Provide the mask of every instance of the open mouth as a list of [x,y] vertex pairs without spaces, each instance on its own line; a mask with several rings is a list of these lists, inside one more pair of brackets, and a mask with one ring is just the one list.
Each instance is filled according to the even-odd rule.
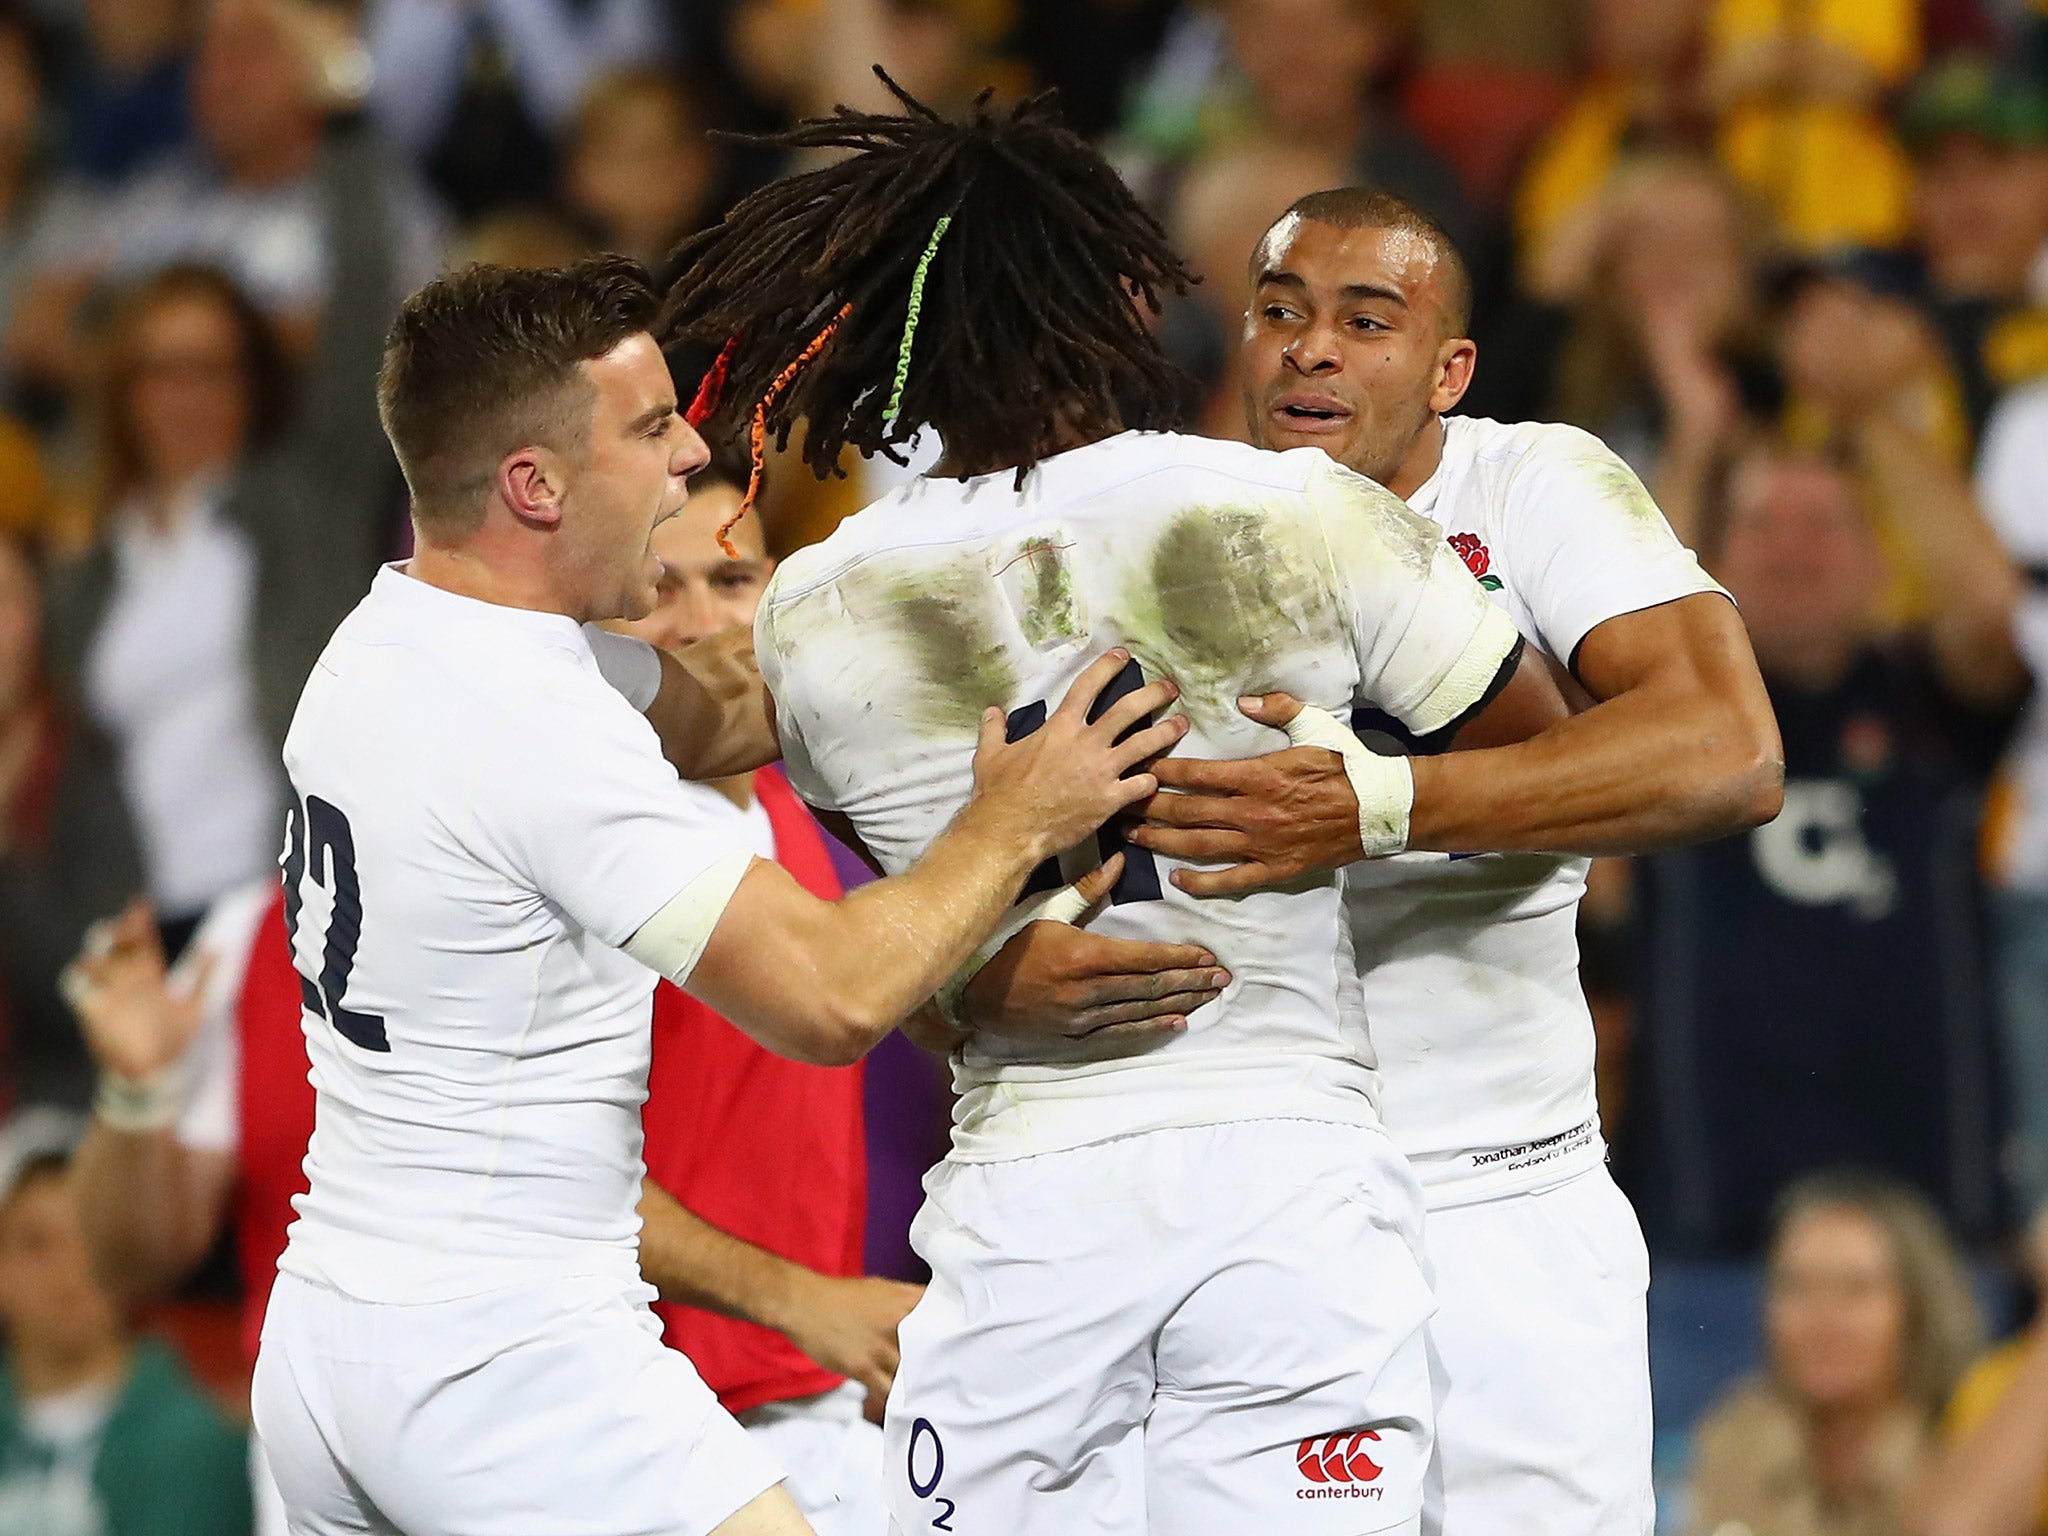
[[1273,415],[1281,422],[1300,430],[1313,431],[1346,423],[1352,418],[1352,412],[1333,401],[1325,399],[1307,399],[1291,398],[1280,401],[1273,409]]

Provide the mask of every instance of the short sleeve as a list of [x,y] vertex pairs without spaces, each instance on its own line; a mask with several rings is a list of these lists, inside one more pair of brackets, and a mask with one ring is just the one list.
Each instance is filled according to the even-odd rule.
[[1356,647],[1362,700],[1389,713],[1416,736],[1427,736],[1452,725],[1491,694],[1521,641],[1512,621],[1495,607],[1434,524],[1371,480],[1326,460],[1309,485],[1310,498]]
[[185,1105],[172,1130],[176,1141],[189,1149],[233,1154],[239,1147],[238,1087],[240,1071],[237,1009],[257,933],[279,891],[276,880],[267,878],[229,892],[215,902],[169,977],[173,989],[182,989],[202,965],[209,967],[202,997],[198,1032],[185,1060]]
[[584,632],[604,680],[625,698],[635,710],[645,714],[659,694],[662,678],[660,655],[654,646],[635,637],[616,633],[594,624],[585,624]]
[[747,848],[742,812],[712,789],[682,782],[662,756],[654,730],[620,695],[593,680],[577,688],[551,689],[528,699],[505,720],[479,761],[470,808],[476,834],[516,878],[604,942],[620,948],[649,918],[724,855]]
[[1680,542],[1635,472],[1600,440],[1576,428],[1553,426],[1507,470],[1501,526],[1504,544],[1511,543],[1516,590],[1534,618],[1540,642],[1556,658],[1571,666],[1586,635],[1606,620],[1700,593],[1725,593]]
[[835,812],[840,808],[810,756],[801,731],[802,711],[795,707],[795,694],[801,684],[790,657],[781,646],[778,621],[781,605],[773,577],[757,611],[755,653],[762,679],[775,705],[777,729],[785,774],[798,795],[813,808]]

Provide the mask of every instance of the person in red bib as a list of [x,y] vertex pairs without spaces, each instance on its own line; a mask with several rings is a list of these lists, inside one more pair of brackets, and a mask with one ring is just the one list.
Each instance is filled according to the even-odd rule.
[[[644,1124],[643,1273],[658,1290],[665,1341],[686,1353],[722,1402],[788,1470],[787,1488],[821,1536],[882,1536],[881,1439],[865,1408],[885,1397],[897,1363],[896,1327],[921,1288],[863,1274],[866,1179],[861,1068],[811,1067],[769,1054],[702,1004],[663,981],[653,1002],[654,1050]],[[315,1111],[301,1027],[302,981],[291,961],[278,882],[264,879],[216,901],[178,967],[167,975],[150,913],[138,906],[97,931],[71,974],[70,992],[103,1086],[74,1170],[86,1236],[101,1276],[124,1297],[143,1300],[175,1288],[233,1222],[243,1285],[243,1339],[252,1361],[303,1172]],[[746,468],[719,456],[695,480],[687,508],[656,531],[653,547],[668,568],[657,612],[627,630],[665,647],[749,621],[773,567],[753,516],[730,531],[740,557],[725,556],[715,531],[737,505]],[[717,786],[750,815],[761,856],[776,858],[816,895],[836,898],[842,886],[819,829],[776,768]],[[256,1449],[259,1536],[284,1536],[283,1512]]]

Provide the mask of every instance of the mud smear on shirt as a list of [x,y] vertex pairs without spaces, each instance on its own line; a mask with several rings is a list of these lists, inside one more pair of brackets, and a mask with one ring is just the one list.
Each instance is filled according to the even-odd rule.
[[1028,541],[1000,565],[996,575],[1027,642],[1036,652],[1047,652],[1085,638],[1087,632],[1067,552],[1069,547],[1046,537]]
[[976,561],[973,565],[879,572],[866,569],[851,573],[839,583],[848,614],[863,627],[885,627],[898,649],[904,667],[892,686],[908,726],[926,735],[976,735],[983,709],[993,704],[1007,708],[1020,683],[1005,644],[1005,618],[996,590]]
[[1611,455],[1589,454],[1583,460],[1588,477],[1598,489],[1605,503],[1626,516],[1642,530],[1661,532],[1667,524],[1663,514],[1637,475],[1623,462]]
[[1312,546],[1281,519],[1254,508],[1192,508],[1177,515],[1160,535],[1142,569],[1126,586],[1121,617],[1129,646],[1151,675],[1171,677],[1182,688],[1182,703],[1198,720],[1235,722],[1238,695],[1275,687],[1280,659],[1303,648],[1342,645],[1342,626],[1330,593],[1334,577]]

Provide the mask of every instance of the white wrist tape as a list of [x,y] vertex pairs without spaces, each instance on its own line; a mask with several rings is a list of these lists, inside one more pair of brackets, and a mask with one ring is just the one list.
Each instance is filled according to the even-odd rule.
[[93,1109],[94,1115],[111,1129],[126,1133],[145,1133],[166,1129],[178,1119],[184,1107],[182,1061],[145,1077],[131,1077],[104,1070],[100,1073]]
[[978,973],[1008,941],[1032,922],[1047,921],[1071,924],[1088,910],[1090,904],[1072,884],[1031,897],[1012,908],[988,939],[983,942],[941,988],[933,1000],[942,1017],[956,1030],[970,1031],[972,1026],[962,1019],[959,1008],[964,991]]
[[1305,705],[1284,729],[1295,746],[1319,746],[1339,753],[1357,798],[1361,844],[1366,857],[1381,857],[1406,850],[1414,795],[1412,770],[1405,756],[1382,756],[1371,751],[1337,718],[1320,708]]

